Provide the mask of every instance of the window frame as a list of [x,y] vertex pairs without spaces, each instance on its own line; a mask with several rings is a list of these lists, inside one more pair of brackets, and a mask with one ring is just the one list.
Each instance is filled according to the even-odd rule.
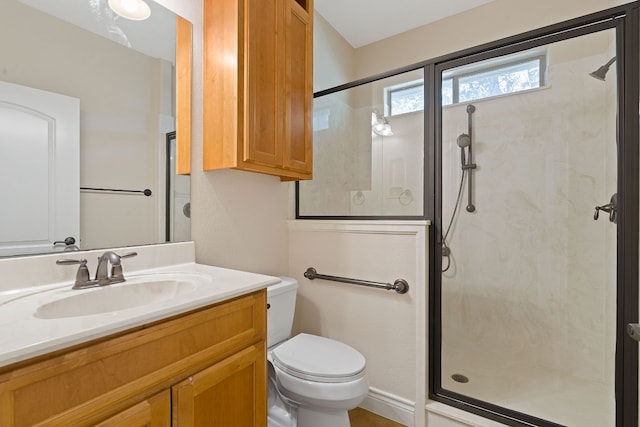
[[[465,102],[475,101],[524,92],[541,88],[547,85],[547,51],[534,50],[536,51],[495,60],[487,64],[474,67],[464,68],[459,72],[452,72],[447,75],[443,75],[442,84],[444,86],[445,81],[451,81],[452,91],[451,100],[453,101],[449,104],[442,103],[443,106],[454,105],[461,103],[459,98],[460,92],[460,80],[469,77],[512,67],[527,63],[533,61],[538,61],[538,87],[530,88],[500,94],[476,98]],[[394,93],[409,89],[424,87],[424,80],[416,80],[384,88],[384,116],[387,117],[418,112],[424,110],[424,101],[423,104],[423,109],[419,109],[397,113],[393,113],[392,102],[392,97]]]
[[538,61],[539,70],[538,77],[539,75],[538,87],[509,92],[503,94],[477,98],[462,102],[467,102],[493,98],[497,96],[501,96],[523,92],[540,88],[545,86],[547,82],[547,56],[546,52],[542,53],[538,51],[535,54],[518,56],[510,60],[500,60],[486,66],[479,66],[467,71],[457,72],[453,72],[446,76],[443,75],[442,81],[451,80],[452,84],[452,103],[442,105],[455,105],[460,103],[459,96],[460,79],[491,72],[510,67],[519,65],[536,60]]

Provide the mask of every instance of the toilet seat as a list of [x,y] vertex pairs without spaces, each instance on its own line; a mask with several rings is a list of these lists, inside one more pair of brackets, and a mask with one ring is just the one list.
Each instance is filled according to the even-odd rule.
[[271,355],[274,366],[293,377],[309,381],[329,383],[344,383],[354,381],[361,378],[365,375],[365,368],[366,362],[364,356],[353,348],[345,344],[328,338],[306,334],[299,334],[275,348]]

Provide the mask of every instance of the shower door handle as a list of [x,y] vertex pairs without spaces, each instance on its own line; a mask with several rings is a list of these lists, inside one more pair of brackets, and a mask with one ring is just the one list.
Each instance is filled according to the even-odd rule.
[[640,342],[640,324],[638,323],[631,323],[627,324],[627,332],[629,336],[635,340]]

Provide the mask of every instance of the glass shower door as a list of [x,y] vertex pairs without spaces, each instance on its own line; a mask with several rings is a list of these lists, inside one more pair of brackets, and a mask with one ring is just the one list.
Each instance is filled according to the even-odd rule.
[[616,426],[615,390],[617,233],[617,120],[616,37],[615,28],[557,42],[508,57],[504,56],[443,71],[443,106],[441,112],[442,199],[441,346],[441,389],[541,420],[547,425],[594,427]]

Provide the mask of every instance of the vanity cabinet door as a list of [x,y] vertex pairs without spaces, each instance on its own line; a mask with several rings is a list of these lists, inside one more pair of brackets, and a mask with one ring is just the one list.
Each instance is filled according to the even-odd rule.
[[243,427],[266,427],[267,412],[266,369],[266,356],[265,341],[245,349],[210,367],[186,379],[172,388],[172,414],[174,426]]
[[96,427],[118,427],[122,426],[133,427],[170,427],[171,423],[171,396],[169,390],[165,390],[103,421],[97,424]]

